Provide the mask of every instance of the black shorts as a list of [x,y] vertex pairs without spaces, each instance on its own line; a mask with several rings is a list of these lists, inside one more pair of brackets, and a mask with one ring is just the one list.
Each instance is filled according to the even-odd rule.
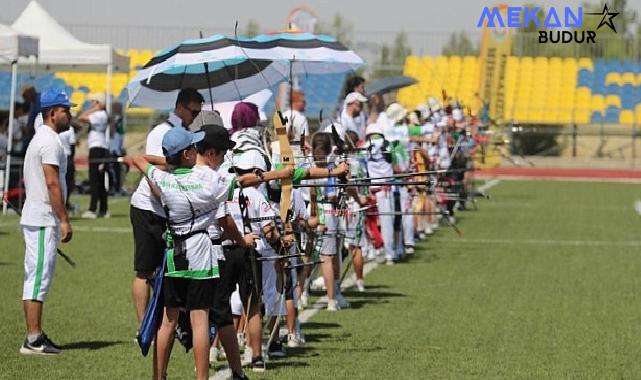
[[195,279],[172,277],[165,277],[163,281],[163,290],[165,306],[172,308],[184,308],[188,310],[210,309],[213,308],[215,291],[218,279]]
[[219,275],[220,275],[218,283],[215,289],[213,304],[210,315],[210,321],[214,323],[219,329],[222,327],[233,324],[232,314],[230,302],[231,295],[236,287],[237,280],[235,280],[236,275],[233,264],[228,267],[226,261],[219,260],[218,263]]
[[[262,265],[260,261],[256,261],[256,277],[258,293],[256,295],[256,286],[254,286],[254,275],[252,271],[252,264],[250,252],[248,249],[236,246],[231,247],[224,247],[225,263],[225,271],[233,273],[234,279],[232,286],[238,283],[240,299],[246,310],[249,297],[251,296],[251,305],[259,305],[261,301],[262,287]],[[261,256],[255,251],[253,251],[257,258]]]
[[162,263],[165,246],[165,242],[163,236],[166,226],[165,219],[148,210],[142,210],[132,206],[130,208],[130,220],[133,228],[134,246],[134,270],[137,272],[154,272]]

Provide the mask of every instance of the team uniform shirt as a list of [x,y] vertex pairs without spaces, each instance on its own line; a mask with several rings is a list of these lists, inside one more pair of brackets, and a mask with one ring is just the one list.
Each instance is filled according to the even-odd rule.
[[89,120],[90,128],[88,136],[88,148],[101,148],[108,149],[107,138],[106,134],[108,126],[108,116],[106,110],[100,110],[90,114],[88,118]]
[[[274,210],[263,194],[257,189],[253,187],[242,188],[243,197],[246,197],[247,213],[249,219],[256,218],[265,218],[265,220],[250,222],[251,231],[261,236],[257,242],[257,246],[256,250],[260,252],[271,249],[269,243],[263,235],[262,228],[270,224],[275,216]],[[237,188],[233,192],[233,196],[225,203],[226,209],[220,208],[217,213],[217,218],[220,218],[227,214],[232,216],[238,230],[244,234],[244,226],[243,217],[240,206],[239,199],[241,189]],[[231,241],[225,241],[224,245],[232,244]]]
[[442,169],[448,169],[451,164],[450,154],[448,145],[448,141],[449,137],[447,133],[444,133],[439,136],[438,145],[438,152],[439,164]]
[[[179,127],[182,126],[182,120],[173,113],[170,113],[168,120],[155,126],[149,133],[146,140],[146,145],[145,154],[164,157],[162,149],[162,140],[165,133],[175,126]],[[165,213],[161,205],[152,194],[147,180],[143,177],[131,198],[130,204],[137,209],[151,211],[161,217],[165,218]]]
[[76,139],[76,135],[74,130],[72,126],[68,130],[63,132],[58,135],[60,139],[61,143],[62,146],[66,156],[71,156],[72,152],[71,151],[71,146],[76,144],[77,140]]
[[24,182],[26,193],[26,200],[22,211],[21,224],[31,226],[57,226],[59,222],[52,208],[46,184],[42,164],[57,165],[59,173],[59,183],[62,195],[62,200],[66,199],[67,188],[65,179],[67,164],[65,153],[57,133],[50,126],[44,126],[35,134],[27,149],[24,161]]
[[215,171],[205,167],[199,166],[189,169],[177,169],[171,174],[158,169],[150,164],[146,169],[145,174],[160,190],[162,203],[166,208],[169,225],[173,240],[174,248],[167,251],[167,271],[166,276],[199,279],[218,278],[217,254],[207,232],[208,227],[215,223],[216,213],[221,203],[227,200],[230,192],[234,185],[218,175]]
[[[381,177],[388,177],[394,174],[392,164],[387,161],[384,156],[385,150],[385,140],[381,137],[374,137],[369,139],[368,138],[367,147],[368,154],[367,165],[367,171],[370,177],[374,178]],[[371,181],[373,185],[380,182],[386,182],[386,179],[374,179]]]

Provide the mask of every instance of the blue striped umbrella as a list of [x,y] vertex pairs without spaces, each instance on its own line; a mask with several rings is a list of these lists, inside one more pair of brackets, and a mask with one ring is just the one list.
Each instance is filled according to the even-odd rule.
[[251,38],[231,38],[219,35],[198,39],[187,40],[176,46],[161,51],[151,59],[128,85],[129,97],[134,105],[163,109],[169,109],[174,106],[177,93],[183,88],[190,87],[198,89],[207,98],[210,92],[215,102],[238,100],[263,89],[272,87],[280,82],[289,78],[290,73],[294,75],[309,74],[342,73],[355,70],[363,65],[363,59],[330,36],[290,32],[262,35]]

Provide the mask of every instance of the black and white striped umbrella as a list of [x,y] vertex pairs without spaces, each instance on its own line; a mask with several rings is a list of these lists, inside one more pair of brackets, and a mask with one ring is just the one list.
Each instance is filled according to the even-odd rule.
[[341,73],[355,70],[365,63],[360,57],[330,36],[316,35],[305,33],[278,33],[257,36],[253,38],[230,38],[220,35],[215,35],[207,38],[188,40],[175,47],[159,52],[142,68],[128,86],[129,99],[133,105],[163,109],[171,109],[174,105],[177,94],[182,88],[191,87],[198,89],[207,99],[210,91],[215,102],[237,100],[288,79],[290,74],[297,75],[306,74]]

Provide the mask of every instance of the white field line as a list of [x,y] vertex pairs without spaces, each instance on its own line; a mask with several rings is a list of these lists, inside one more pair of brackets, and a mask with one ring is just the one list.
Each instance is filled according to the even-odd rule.
[[636,240],[620,241],[596,240],[565,240],[543,239],[490,239],[463,238],[457,239],[447,240],[447,243],[493,244],[518,244],[541,245],[561,246],[610,247],[614,246],[619,247],[637,247],[641,246],[641,241]]
[[[106,232],[115,233],[132,233],[131,227],[119,227],[97,226],[79,226],[72,224],[72,228],[74,232],[80,231],[81,232],[89,232],[102,233]],[[15,227],[18,229],[20,228],[18,222],[14,223],[0,223],[0,227]]]
[[498,179],[494,178],[484,183],[483,185],[479,186],[478,191],[483,192],[483,193],[500,183],[500,179]]
[[[298,317],[301,324],[308,322],[318,311],[326,308],[327,304],[327,296],[322,296],[309,308],[306,309],[299,313]],[[231,372],[228,367],[218,371],[211,376],[209,380],[221,380],[231,378]],[[363,271],[364,276],[375,269],[380,265],[374,260],[369,262],[365,263]],[[356,279],[355,273],[352,273],[349,277],[344,280],[341,285],[342,289],[354,286]],[[501,182],[497,179],[486,181],[479,189],[480,191],[484,192]]]

